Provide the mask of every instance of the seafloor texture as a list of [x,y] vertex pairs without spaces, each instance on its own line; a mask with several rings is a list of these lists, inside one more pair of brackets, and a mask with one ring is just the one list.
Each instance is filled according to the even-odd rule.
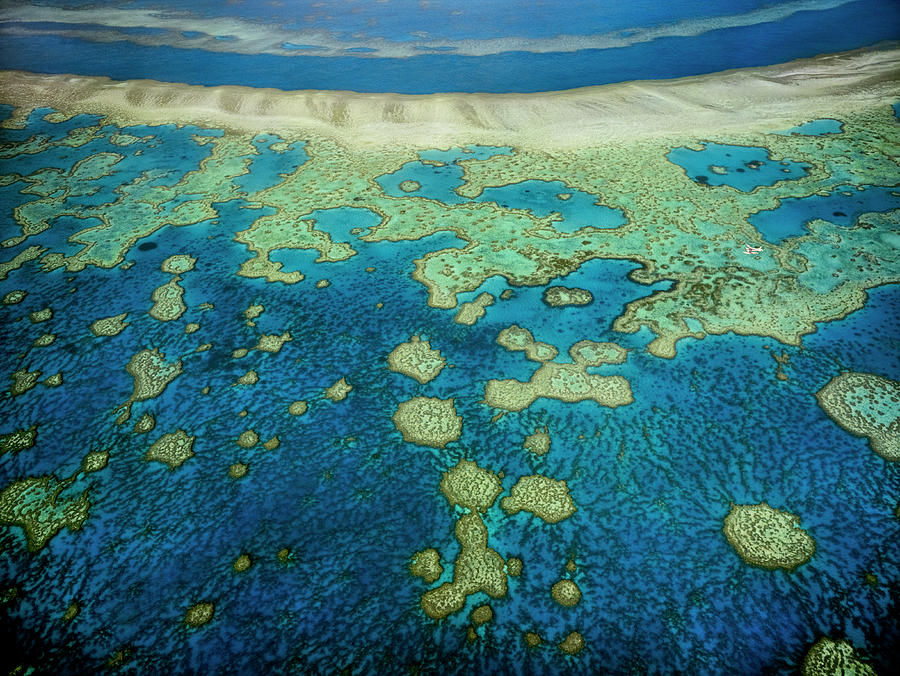
[[4,634],[19,646],[8,668],[69,675],[115,668],[124,673],[631,673],[754,674],[827,673],[831,663],[887,674],[896,644],[900,475],[896,463],[900,283],[900,127],[890,102],[881,99],[769,129],[638,135],[561,150],[512,144],[351,146],[346,139],[259,127],[255,132],[199,126],[130,123],[125,103],[108,119],[69,97],[65,113],[7,96],[0,151],[2,370],[7,383],[0,405],[0,606]]

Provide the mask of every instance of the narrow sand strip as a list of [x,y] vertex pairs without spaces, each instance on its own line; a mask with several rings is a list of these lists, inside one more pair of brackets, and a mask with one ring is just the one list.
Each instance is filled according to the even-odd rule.
[[260,131],[331,138],[355,147],[401,146],[422,148],[468,143],[516,146],[522,149],[565,149],[637,137],[678,135],[685,132],[762,131],[787,128],[818,117],[842,115],[900,99],[900,47],[892,46],[822,56],[768,67],[743,69],[681,79],[641,81],[538,94],[445,94],[423,95],[374,94],[331,91],[285,91],[237,86],[208,87],[143,80],[116,82],[106,78],[32,74],[18,71],[0,71],[0,101],[25,109],[44,105],[66,113],[102,113],[118,124],[192,123],[242,131]]

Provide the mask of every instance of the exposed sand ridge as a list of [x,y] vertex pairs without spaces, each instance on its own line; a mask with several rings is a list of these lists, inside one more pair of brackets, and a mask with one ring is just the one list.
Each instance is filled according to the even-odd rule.
[[696,129],[708,134],[718,130],[764,131],[789,127],[814,118],[843,114],[882,103],[893,104],[900,96],[900,46],[862,50],[795,61],[785,64],[669,80],[642,81],[535,94],[443,94],[421,95],[376,94],[330,91],[284,91],[236,86],[207,87],[142,80],[115,82],[107,78],[33,74],[17,71],[0,71],[0,101],[25,109],[46,105],[66,114],[101,113],[117,124],[197,124],[242,131],[267,131],[289,135],[326,136],[357,147],[400,146],[421,148],[473,142],[531,148],[582,147],[616,138],[673,135]]

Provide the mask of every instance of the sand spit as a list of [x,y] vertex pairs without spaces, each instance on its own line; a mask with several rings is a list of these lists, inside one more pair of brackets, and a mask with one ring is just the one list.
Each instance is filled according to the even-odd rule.
[[0,101],[25,109],[45,105],[66,114],[101,113],[117,124],[196,124],[256,133],[263,129],[280,134],[330,137],[355,147],[433,147],[472,142],[534,149],[582,147],[616,138],[676,135],[701,128],[706,134],[723,130],[760,131],[789,127],[819,116],[842,115],[880,103],[891,104],[900,96],[900,48],[893,43],[887,46],[821,56],[778,65],[668,80],[639,81],[536,94],[444,94],[422,95],[372,94],[332,91],[285,91],[237,86],[208,87],[143,80],[117,82],[107,78],[33,74],[19,71],[0,71]]

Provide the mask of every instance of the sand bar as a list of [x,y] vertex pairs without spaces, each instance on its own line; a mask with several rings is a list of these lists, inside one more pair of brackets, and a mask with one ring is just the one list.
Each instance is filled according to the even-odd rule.
[[355,147],[433,147],[464,143],[507,145],[530,149],[582,147],[616,138],[677,135],[689,131],[761,131],[790,127],[816,117],[831,117],[882,104],[892,104],[900,95],[900,47],[892,43],[886,46],[803,59],[784,64],[668,80],[639,81],[536,94],[443,94],[423,95],[369,94],[333,91],[285,91],[235,86],[208,87],[141,80],[117,82],[107,78],[33,74],[19,71],[0,71],[0,101],[22,108],[48,106],[66,114],[101,113],[117,124],[198,124],[257,134],[262,129],[281,134],[328,137]]

